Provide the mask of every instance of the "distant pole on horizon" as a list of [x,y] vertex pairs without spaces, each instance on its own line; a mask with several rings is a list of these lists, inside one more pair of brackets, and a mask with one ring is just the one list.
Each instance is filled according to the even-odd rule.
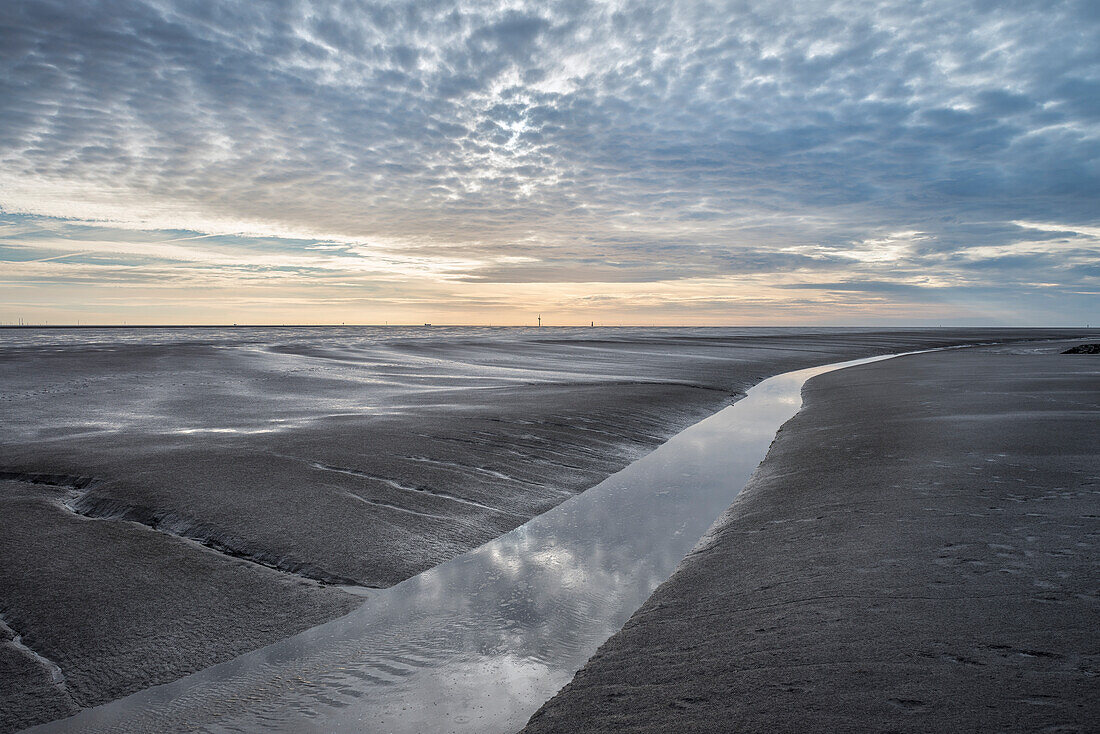
[[538,317],[538,327],[541,327],[541,314],[539,314]]

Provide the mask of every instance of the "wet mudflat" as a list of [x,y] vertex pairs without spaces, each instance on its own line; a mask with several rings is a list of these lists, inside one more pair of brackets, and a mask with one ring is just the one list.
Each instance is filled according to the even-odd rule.
[[0,525],[0,614],[27,648],[67,673],[63,693],[46,677],[22,672],[35,661],[1,639],[3,689],[15,696],[0,721],[0,732],[171,680],[338,616],[358,602],[334,586],[388,587],[493,539],[606,478],[690,424],[722,408],[766,375],[850,358],[958,343],[1049,336],[1057,332],[1002,330],[926,330],[506,329],[4,330],[0,344],[0,471],[4,472],[3,513],[20,521]]

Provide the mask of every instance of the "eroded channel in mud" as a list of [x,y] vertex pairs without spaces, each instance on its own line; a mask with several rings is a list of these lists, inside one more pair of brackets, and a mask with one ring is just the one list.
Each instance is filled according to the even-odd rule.
[[167,685],[155,687],[31,731],[273,731],[510,732],[518,730],[535,710],[571,678],[602,642],[615,632],[673,570],[746,483],[782,424],[800,409],[802,384],[817,374],[890,357],[877,357],[785,373],[761,382],[740,401],[678,434],[659,448],[593,488],[487,544],[392,587],[369,592],[362,607],[344,617]]

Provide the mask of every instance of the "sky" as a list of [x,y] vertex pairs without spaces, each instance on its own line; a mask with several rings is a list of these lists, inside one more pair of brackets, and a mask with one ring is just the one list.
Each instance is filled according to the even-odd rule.
[[929,1],[631,1],[387,2],[270,0],[7,0],[0,4],[0,323],[450,323],[543,324],[858,325],[1077,325],[1100,322],[1100,2]]

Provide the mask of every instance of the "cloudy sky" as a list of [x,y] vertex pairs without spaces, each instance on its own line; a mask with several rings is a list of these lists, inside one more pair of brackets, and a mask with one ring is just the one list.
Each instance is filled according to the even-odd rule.
[[531,323],[540,311],[547,323],[852,324],[1076,324],[1100,318],[1100,3],[1035,1],[761,2],[620,1],[400,2],[258,0],[8,0],[0,4],[0,321],[240,323]]

